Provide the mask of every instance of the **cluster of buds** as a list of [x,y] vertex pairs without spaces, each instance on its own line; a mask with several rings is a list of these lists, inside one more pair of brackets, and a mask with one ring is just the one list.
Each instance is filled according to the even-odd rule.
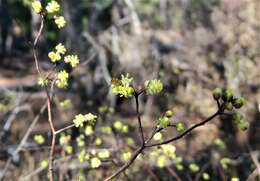
[[[234,92],[232,90],[228,89],[224,90],[220,88],[217,88],[213,90],[213,96],[215,100],[221,102],[223,106],[224,104],[224,109],[228,111],[232,111],[235,109],[239,109],[244,106],[246,101],[245,100],[243,97],[239,96],[235,96]],[[246,120],[245,122],[244,116],[243,116],[239,113],[235,111],[232,117],[232,119],[237,126],[242,130],[246,130],[249,126],[249,124]]]
[[243,97],[239,96],[235,96],[233,91],[229,89],[224,90],[220,88],[217,88],[213,90],[213,96],[215,100],[220,101],[220,98],[223,102],[224,106],[226,110],[231,111],[234,109],[232,108],[239,109],[245,104],[245,99]]

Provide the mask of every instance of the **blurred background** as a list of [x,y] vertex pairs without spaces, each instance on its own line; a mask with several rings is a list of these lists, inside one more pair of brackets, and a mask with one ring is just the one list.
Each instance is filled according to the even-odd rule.
[[[204,126],[182,140],[172,144],[176,149],[174,158],[166,158],[158,161],[158,151],[152,149],[145,152],[142,158],[138,159],[127,172],[114,180],[229,180],[236,178],[243,180],[256,180],[259,173],[260,125],[260,0],[76,0],[64,0],[60,1],[67,24],[60,32],[51,21],[47,21],[43,35],[39,41],[37,51],[42,69],[46,72],[52,69],[53,65],[48,58],[48,52],[61,41],[66,46],[69,52],[79,55],[82,64],[73,71],[70,80],[70,86],[65,90],[55,89],[53,114],[55,127],[60,128],[71,124],[74,114],[92,112],[100,116],[94,133],[84,139],[85,149],[111,149],[111,157],[116,161],[106,161],[97,169],[90,169],[87,162],[78,163],[77,156],[82,148],[77,145],[78,130],[72,129],[65,133],[71,136],[72,154],[66,154],[60,145],[56,149],[58,180],[100,180],[112,173],[124,160],[124,155],[138,146],[139,142],[135,106],[132,100],[119,98],[112,95],[110,89],[111,78],[127,73],[134,77],[134,85],[142,85],[145,80],[159,78],[164,84],[164,92],[157,96],[143,96],[141,100],[141,113],[147,136],[152,130],[158,117],[169,109],[174,109],[174,121],[184,121],[186,125],[191,125],[212,114],[217,108],[210,92],[216,87],[229,87],[246,98],[247,104],[242,110],[251,127],[245,132],[238,130],[229,117],[221,117]],[[31,0],[0,0],[0,140],[0,175],[6,171],[6,180],[47,180],[47,169],[39,164],[42,160],[47,159],[51,136],[47,119],[47,112],[44,107],[46,97],[43,89],[37,85],[37,72],[35,68],[31,45],[39,29],[40,17],[31,10]],[[113,124],[118,121],[127,126],[129,130],[122,133],[113,128]],[[45,143],[38,146],[32,137],[37,134],[44,135]],[[177,133],[172,130],[163,133],[163,138],[171,137]],[[101,130],[104,126],[112,128],[112,134]],[[70,71],[70,67],[60,64],[55,69],[65,68]],[[97,137],[101,139],[102,143],[96,144]],[[198,166],[199,170],[192,168],[191,164]]]

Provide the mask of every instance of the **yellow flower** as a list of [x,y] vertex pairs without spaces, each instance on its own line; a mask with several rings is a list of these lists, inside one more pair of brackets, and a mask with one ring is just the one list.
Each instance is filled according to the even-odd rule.
[[48,13],[53,13],[59,11],[60,7],[60,5],[58,4],[59,3],[54,0],[53,0],[47,4],[46,9]]
[[95,157],[90,160],[90,164],[92,168],[98,168],[101,164],[101,162],[99,158]]
[[156,162],[157,166],[161,168],[165,166],[166,166],[166,162],[167,162],[166,156],[162,155],[160,156],[159,156]]
[[85,135],[88,136],[92,135],[94,132],[93,127],[91,126],[86,126],[85,131]]
[[85,150],[81,150],[81,151],[78,156],[79,160],[80,163],[81,161],[81,163],[85,161],[86,160],[85,157],[86,159],[86,154],[87,154]]
[[123,133],[128,133],[129,130],[127,125],[123,125],[122,130]]
[[53,51],[49,53],[48,56],[50,58],[52,62],[56,62],[62,59],[61,58],[61,57],[59,53],[55,52],[54,53]]
[[127,152],[123,152],[121,158],[122,156],[122,160],[126,161],[130,160],[130,159],[132,155],[133,154],[129,151],[125,151]]
[[102,140],[101,138],[96,138],[95,143],[97,145],[101,145],[103,141]]
[[75,127],[83,127],[83,123],[86,122],[86,117],[84,115],[80,114],[76,115],[74,120],[73,121],[75,125]]
[[48,160],[42,160],[40,164],[41,167],[45,169],[48,167]]
[[69,63],[71,66],[72,67],[76,67],[79,63],[79,59],[77,55],[67,55],[67,57],[66,55],[64,59],[65,63]]
[[65,54],[66,53],[66,49],[64,45],[60,43],[55,47],[55,48],[58,54]]
[[41,135],[36,135],[35,134],[34,139],[37,144],[43,144],[45,141],[44,137]]
[[97,116],[96,116],[91,113],[89,113],[85,115],[80,114],[76,115],[74,120],[73,121],[75,125],[75,127],[82,127],[84,122],[88,122],[89,124],[93,124],[96,120]]
[[86,122],[87,120],[89,124],[92,124],[96,121],[97,117],[98,116],[91,114],[93,113],[89,113],[85,115]]
[[33,1],[31,5],[35,13],[39,14],[42,10],[42,6],[40,1],[36,0],[37,1]]
[[123,123],[120,121],[116,121],[116,123],[115,121],[113,125],[116,130],[121,130],[123,127]]
[[110,157],[110,152],[108,150],[105,150],[98,152],[98,157],[101,159],[106,159]]
[[56,83],[57,87],[62,88],[66,88],[68,86],[68,82],[69,74],[65,71],[67,70],[64,70],[60,71],[57,75],[57,79],[55,83]]
[[162,134],[159,132],[157,133],[153,136],[153,139],[156,141],[158,141],[162,139]]
[[66,21],[63,16],[57,16],[59,17],[55,16],[54,18],[56,19],[54,20],[56,24],[58,27],[58,28],[62,28],[66,25]]
[[48,79],[44,79],[41,77],[39,77],[37,83],[39,85],[42,87],[47,86],[49,82]]

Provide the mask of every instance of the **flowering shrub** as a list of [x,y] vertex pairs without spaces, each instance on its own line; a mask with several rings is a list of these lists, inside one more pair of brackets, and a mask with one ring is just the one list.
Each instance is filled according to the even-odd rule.
[[[230,116],[231,120],[242,130],[246,130],[250,125],[239,111],[244,105],[246,101],[243,97],[235,95],[233,91],[229,89],[217,88],[212,91],[214,101],[216,101],[217,109],[215,113],[204,120],[190,126],[182,121],[175,117],[175,112],[171,109],[167,110],[154,121],[148,122],[153,129],[153,131],[146,129],[149,134],[145,134],[146,127],[143,124],[139,102],[142,95],[145,98],[158,94],[163,97],[164,86],[162,81],[158,79],[146,80],[143,84],[136,87],[134,85],[134,78],[128,74],[123,74],[118,78],[112,78],[111,83],[112,93],[116,96],[123,98],[133,99],[135,103],[135,114],[137,118],[138,126],[137,128],[132,124],[111,116],[115,113],[113,108],[104,106],[99,108],[97,112],[90,110],[94,113],[79,113],[71,120],[71,124],[63,128],[59,129],[55,128],[55,118],[53,108],[54,104],[53,87],[62,89],[69,88],[71,72],[67,69],[58,67],[59,64],[67,64],[73,71],[82,63],[78,55],[67,53],[70,51],[61,43],[57,43],[55,47],[51,49],[47,55],[54,67],[51,74],[44,73],[39,66],[35,49],[43,28],[41,28],[33,46],[35,60],[39,78],[37,82],[46,92],[48,111],[48,119],[51,129],[52,136],[49,157],[48,161],[45,159],[40,162],[40,166],[44,169],[48,167],[50,180],[56,180],[59,170],[53,165],[57,158],[64,158],[74,154],[77,158],[73,166],[82,164],[89,169],[97,169],[101,167],[114,164],[121,167],[104,180],[110,180],[125,172],[127,169],[137,161],[151,160],[158,168],[165,168],[172,162],[179,171],[187,169],[192,174],[201,172],[203,180],[210,180],[210,175],[206,172],[196,163],[191,162],[185,165],[183,158],[176,153],[176,147],[170,143],[180,139],[189,134],[195,129],[211,121],[218,116]],[[66,20],[61,14],[61,5],[55,0],[48,1],[45,7],[41,2],[36,0],[32,2],[31,6],[35,13],[41,17],[41,23],[44,25],[46,19],[50,16],[57,29],[66,27]],[[115,137],[122,137],[124,146],[120,146],[116,139],[116,150],[105,148],[109,134]],[[69,99],[66,98],[58,104],[62,110],[69,110],[73,105]],[[34,135],[34,140],[36,144],[43,145],[48,143],[42,135]],[[231,165],[231,161],[227,158],[223,158],[219,161],[223,169],[227,169]],[[219,139],[215,139],[214,144],[219,148],[226,149],[225,143]],[[138,140],[131,138],[131,133],[136,130],[139,130]],[[118,162],[114,162],[114,158],[117,158]],[[59,144],[60,148],[54,148]],[[170,129],[173,129],[173,135]],[[76,137],[73,132],[77,133]],[[171,133],[168,135],[164,132]]]

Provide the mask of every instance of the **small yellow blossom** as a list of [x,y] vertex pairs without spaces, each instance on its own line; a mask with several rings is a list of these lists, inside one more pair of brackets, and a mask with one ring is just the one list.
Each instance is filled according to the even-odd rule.
[[46,141],[45,140],[43,136],[41,135],[36,135],[35,134],[34,139],[36,143],[41,145],[42,144]]
[[68,154],[72,154],[73,150],[73,147],[71,145],[67,145],[65,148],[66,153]]
[[96,120],[97,116],[92,114],[93,113],[89,113],[85,115],[80,114],[76,115],[73,121],[75,125],[75,127],[82,127],[84,122],[88,122],[89,124],[93,124]]
[[60,136],[59,141],[61,145],[65,145],[68,144],[71,139],[71,136],[69,135],[63,135],[65,134],[61,135],[61,138]]
[[75,125],[75,127],[83,127],[83,123],[86,122],[86,117],[84,115],[80,114],[76,115],[73,121],[73,122]]
[[105,150],[98,152],[98,157],[101,159],[106,159],[110,157],[110,152],[108,150]]
[[48,56],[51,60],[52,62],[56,62],[62,59],[61,58],[61,57],[59,53],[51,51],[48,55]]
[[55,16],[54,18],[54,22],[55,22],[58,28],[62,28],[66,25],[66,21],[64,17],[62,16]]
[[67,57],[66,55],[64,59],[65,63],[69,63],[71,66],[72,67],[76,67],[79,63],[79,59],[77,55],[67,55]]
[[128,133],[129,129],[127,125],[123,125],[122,130],[123,133]]
[[53,0],[47,4],[46,9],[48,13],[54,13],[58,11],[59,11],[60,7],[60,6],[57,1]]
[[123,127],[123,123],[120,121],[116,121],[116,123],[115,121],[113,125],[116,130],[121,130]]
[[89,113],[85,115],[86,121],[88,121],[89,124],[92,124],[96,121],[97,117],[97,116],[91,113]]
[[83,162],[89,160],[90,155],[88,153],[87,154],[85,150],[81,150],[80,154],[78,156],[80,162]]
[[45,79],[41,77],[39,77],[37,83],[39,85],[42,87],[47,86],[49,82],[48,79]]
[[101,138],[96,138],[95,143],[97,145],[101,145],[103,141],[102,140]]
[[86,126],[85,131],[85,135],[88,136],[92,135],[94,132],[93,127],[91,126]]
[[32,6],[33,9],[35,13],[39,14],[42,10],[42,6],[40,1],[36,0],[37,1],[33,1],[31,6]]
[[104,126],[100,128],[100,131],[103,133],[107,134],[111,134],[112,132],[112,128],[109,126]]
[[122,160],[126,161],[130,160],[130,159],[132,155],[133,154],[129,151],[125,151],[127,152],[122,153]]
[[156,141],[158,141],[162,139],[162,134],[159,132],[157,133],[153,136],[153,139]]
[[55,48],[58,54],[65,54],[66,53],[66,49],[64,45],[60,43],[55,47]]
[[40,164],[41,167],[45,169],[48,167],[48,160],[42,160]]
[[92,168],[98,168],[101,164],[101,162],[99,158],[95,157],[90,160],[90,164]]
[[156,165],[161,168],[165,166],[166,166],[166,162],[167,162],[166,156],[162,155],[160,156],[159,156],[156,162]]
[[68,86],[68,82],[69,74],[64,70],[60,71],[57,75],[57,78],[56,83],[57,87],[62,88],[66,88]]

